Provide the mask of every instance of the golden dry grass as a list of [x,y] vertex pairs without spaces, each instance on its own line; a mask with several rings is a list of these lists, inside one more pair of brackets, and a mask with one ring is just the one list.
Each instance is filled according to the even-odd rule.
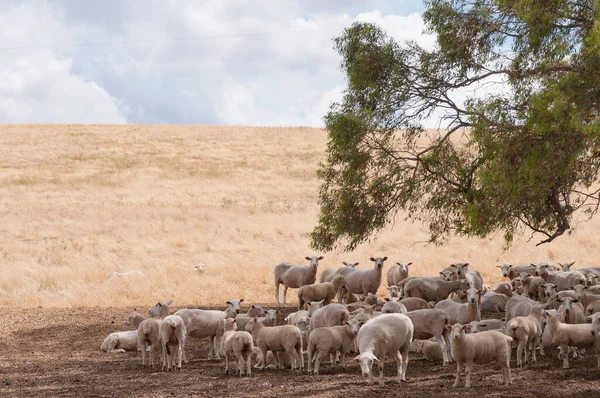
[[[304,256],[313,254],[307,238],[317,219],[318,181],[315,176],[319,161],[323,161],[327,132],[318,129],[174,126],[25,125],[0,127],[0,183],[0,306],[30,307],[113,306],[147,305],[158,300],[174,298],[177,305],[217,305],[230,298],[243,297],[252,302],[273,302],[272,266],[284,260],[304,264]],[[579,267],[596,265],[598,219],[579,226],[575,234],[536,248],[537,239],[527,242],[527,235],[504,253],[500,237],[488,240],[454,238],[442,247],[424,246],[428,234],[423,227],[404,221],[401,215],[396,224],[352,253],[336,252],[326,253],[321,267],[338,267],[342,261],[359,261],[362,267],[371,267],[368,257],[386,255],[391,258],[383,272],[396,261],[413,261],[413,275],[433,275],[453,261],[467,261],[482,273],[487,283],[495,284],[501,279],[495,265],[504,262],[575,261]],[[106,280],[111,271],[143,270],[145,277],[129,280]],[[190,270],[199,262],[210,265],[202,275]],[[295,290],[291,290],[290,301],[296,302]]]

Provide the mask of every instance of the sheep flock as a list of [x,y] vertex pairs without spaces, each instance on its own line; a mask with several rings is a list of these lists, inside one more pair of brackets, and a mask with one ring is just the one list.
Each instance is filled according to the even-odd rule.
[[[467,263],[454,263],[440,269],[438,278],[411,275],[409,262],[398,262],[386,268],[388,257],[371,257],[369,266],[361,266],[359,262],[341,264],[337,270],[328,268],[318,276],[318,265],[324,256],[306,256],[307,266],[285,262],[275,265],[273,271],[275,308],[266,310],[241,298],[227,300],[224,310],[184,308],[171,314],[172,301],[159,301],[144,314],[133,311],[123,323],[131,329],[109,334],[101,344],[101,350],[107,353],[139,352],[141,366],[160,366],[163,371],[181,371],[191,365],[186,357],[186,342],[190,339],[208,339],[208,352],[199,354],[209,360],[223,361],[224,372],[249,377],[260,377],[260,370],[268,369],[314,374],[341,371],[360,373],[372,385],[377,375],[379,387],[385,385],[384,368],[394,361],[397,367],[396,382],[404,383],[411,353],[420,353],[428,360],[438,362],[448,367],[448,375],[454,375],[453,387],[470,387],[473,365],[489,366],[496,362],[498,386],[514,384],[510,366],[522,368],[535,363],[538,355],[552,355],[565,370],[571,366],[570,359],[595,354],[600,369],[600,267],[572,269],[574,263],[501,264],[496,267],[506,280],[493,287],[485,284],[479,272]],[[283,285],[283,307],[289,290],[298,296],[298,309],[284,318],[280,313],[279,286]],[[388,297],[377,297],[385,267]],[[496,313],[492,319],[482,319],[482,314]]]

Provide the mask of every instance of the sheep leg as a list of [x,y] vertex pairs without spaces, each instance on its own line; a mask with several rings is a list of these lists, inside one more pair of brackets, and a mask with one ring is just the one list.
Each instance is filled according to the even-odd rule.
[[466,378],[465,387],[468,388],[471,386],[470,379],[471,381],[471,374],[473,363],[472,361],[468,361],[466,364]]
[[164,341],[161,341],[161,345],[163,354],[162,357],[162,361],[161,370],[164,371],[167,365],[168,359],[166,356],[166,345]]
[[145,367],[145,359],[146,347],[144,343],[141,348],[142,358],[142,366]]
[[396,356],[397,365],[397,369],[398,383],[401,383],[402,379],[402,368],[403,358],[401,353],[399,352],[401,351],[397,351],[395,356]]
[[283,294],[283,306],[286,306],[286,298],[288,287],[285,283],[284,285]]
[[[267,361],[267,354],[268,350],[266,348],[260,347],[260,348],[262,355],[262,362],[258,368],[259,369],[264,369],[265,365]],[[258,366],[258,363],[257,364]]]
[[451,364],[453,360],[453,358],[451,354],[451,346],[450,341],[449,332],[445,332],[443,335],[445,341],[446,349],[446,354],[448,362],[448,364]]
[[281,306],[279,300],[279,286],[280,284],[277,280],[275,283],[275,298],[277,306],[279,307]]
[[520,338],[518,342],[517,353],[517,367],[522,367],[522,360],[523,352],[525,344]]
[[182,358],[183,348],[181,344],[179,344],[178,347],[178,354],[177,352],[178,358],[178,367],[179,371],[182,371]]
[[290,357],[291,361],[292,370],[296,369],[300,369],[299,362],[299,358],[297,357],[297,353],[295,349],[295,347],[290,347],[285,350],[285,351],[288,355]]
[[303,370],[304,368],[304,359],[302,349],[302,345],[301,341],[299,342],[298,342],[295,348],[297,356],[298,359],[299,357],[300,365],[300,370]]
[[214,354],[213,352],[214,350],[214,344],[215,336],[209,336],[209,345],[208,360],[212,359]]
[[213,352],[216,360],[220,360],[220,352],[219,348],[222,344],[222,340],[223,340],[222,336],[219,338],[216,336],[213,337],[214,341],[214,348]]
[[560,347],[560,350],[563,357],[563,364],[562,368],[569,368],[569,356],[568,345],[564,344],[563,343]]
[[385,354],[384,356],[383,354],[381,358],[379,358],[379,386],[382,387],[384,386],[384,382],[383,378],[384,372]]
[[340,355],[340,366],[342,366],[344,370],[346,368],[345,357],[346,352],[343,349],[339,351]]
[[228,371],[229,361],[229,356],[226,352],[224,355],[225,359],[225,368],[224,372],[226,375]]
[[443,335],[437,335],[439,336],[435,336],[435,338],[441,350],[443,358],[443,365],[445,366],[449,364],[448,357],[448,352]]
[[536,353],[536,347],[538,346],[539,342],[539,336],[536,335],[533,340],[531,344],[532,348],[532,359],[533,363],[535,363],[537,362]]
[[505,386],[507,386],[512,383],[510,369],[510,351],[508,351],[506,357],[500,364],[501,364],[503,372],[503,382]]
[[407,382],[406,375],[409,359],[409,355],[410,344],[408,343],[401,348],[400,352],[402,356],[402,375],[401,380],[405,382]]
[[455,381],[453,385],[453,387],[458,387],[459,385],[460,380],[460,376],[462,373],[464,369],[464,364],[461,362],[457,360],[457,372]]
[[315,374],[319,374],[319,370],[320,364],[324,358],[327,353],[322,351],[323,350],[319,350],[315,361],[315,367],[314,372]]
[[[309,344],[307,350],[308,369],[308,373],[311,374],[312,370],[313,354],[313,348],[312,344]],[[317,366],[315,362],[315,369],[316,367]]]

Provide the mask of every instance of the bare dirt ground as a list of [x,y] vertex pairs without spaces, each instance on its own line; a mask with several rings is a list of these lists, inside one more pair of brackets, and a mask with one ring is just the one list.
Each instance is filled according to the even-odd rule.
[[[499,386],[501,379],[500,368],[494,365],[478,366],[474,369],[471,389],[451,388],[454,379],[455,365],[448,367],[425,360],[418,354],[411,354],[407,373],[408,383],[398,384],[395,380],[396,364],[388,360],[385,369],[385,387],[367,386],[367,380],[360,375],[358,365],[350,361],[347,369],[335,368],[332,373],[326,364],[322,375],[314,376],[289,370],[253,370],[252,378],[239,378],[232,373],[224,375],[224,361],[206,361],[207,345],[205,341],[191,339],[187,346],[189,362],[180,374],[163,372],[156,365],[154,369],[141,368],[139,353],[109,354],[99,351],[100,344],[109,333],[123,329],[122,323],[131,308],[75,308],[71,309],[0,309],[0,332],[4,338],[0,350],[0,397],[125,397],[129,396],[144,397],[192,396],[205,397],[394,397],[398,396],[413,397],[447,396],[452,397],[510,396],[515,397],[587,397],[600,396],[600,371],[595,368],[596,362],[595,356],[588,353],[583,360],[572,361],[572,368],[564,371],[555,355],[543,357],[538,363],[525,369],[512,369],[513,386],[509,388]],[[281,319],[295,309],[289,307],[284,309]]]

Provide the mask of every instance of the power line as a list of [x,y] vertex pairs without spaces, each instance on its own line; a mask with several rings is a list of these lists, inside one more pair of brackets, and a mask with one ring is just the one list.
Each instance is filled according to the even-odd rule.
[[239,34],[221,35],[202,36],[175,38],[152,39],[142,40],[127,40],[117,41],[95,42],[82,43],[62,44],[36,45],[28,46],[4,47],[0,47],[1,51],[10,50],[22,50],[39,49],[62,48],[87,47],[93,46],[108,45],[139,44],[153,43],[172,42],[202,40],[212,39],[245,37],[268,36],[287,34],[323,32],[329,32],[338,31],[341,29],[313,29],[311,30],[283,31],[275,32],[263,32]]

